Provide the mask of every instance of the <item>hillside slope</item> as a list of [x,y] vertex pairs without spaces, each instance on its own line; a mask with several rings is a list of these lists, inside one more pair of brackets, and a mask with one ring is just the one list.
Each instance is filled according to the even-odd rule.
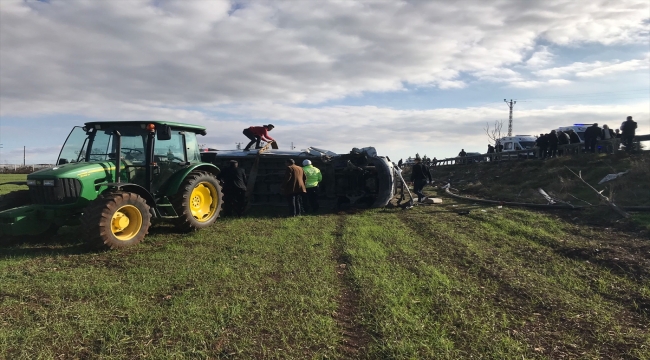
[[[463,194],[492,200],[526,202],[545,204],[546,200],[538,193],[538,188],[542,188],[553,197],[575,205],[599,204],[598,195],[568,170],[580,173],[586,181],[621,206],[650,206],[650,153],[631,155],[621,153],[616,155],[598,154],[586,154],[570,157],[562,157],[546,160],[533,160],[493,163],[489,162],[465,165],[431,167],[434,179],[441,183],[449,182]],[[628,173],[614,180],[598,185],[598,182],[608,174],[629,171]]]

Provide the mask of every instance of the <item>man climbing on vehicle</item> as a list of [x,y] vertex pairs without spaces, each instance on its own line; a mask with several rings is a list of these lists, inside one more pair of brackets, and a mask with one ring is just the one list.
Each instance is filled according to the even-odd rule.
[[260,143],[261,139],[267,142],[271,142],[276,141],[267,133],[274,128],[274,125],[268,124],[269,125],[257,126],[252,126],[248,128],[243,130],[243,134],[250,139],[250,141],[243,150],[245,151],[249,151],[251,146],[255,143],[257,149],[261,148]]

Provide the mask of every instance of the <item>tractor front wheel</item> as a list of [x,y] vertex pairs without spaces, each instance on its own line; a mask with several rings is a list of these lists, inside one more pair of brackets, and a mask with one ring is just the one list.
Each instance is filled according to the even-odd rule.
[[91,245],[101,248],[117,249],[136,245],[145,237],[151,224],[150,208],[144,199],[135,193],[123,192],[115,192],[98,198],[90,203],[86,208],[81,218],[81,222],[85,232],[86,239]]
[[219,216],[221,210],[223,197],[219,183],[215,176],[209,173],[200,171],[193,171],[184,180],[179,188],[178,192],[172,197],[172,203],[179,217],[175,222],[178,229],[182,231],[191,231],[196,230],[210,226]]

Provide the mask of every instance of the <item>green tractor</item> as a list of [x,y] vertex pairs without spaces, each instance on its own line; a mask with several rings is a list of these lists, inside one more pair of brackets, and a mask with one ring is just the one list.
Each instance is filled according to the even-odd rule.
[[171,221],[180,231],[191,231],[209,226],[218,218],[222,205],[222,192],[216,176],[220,170],[215,166],[201,161],[197,136],[206,134],[205,127],[171,122],[149,121],[130,121],[126,122],[90,122],[81,127],[74,127],[61,150],[56,166],[32,173],[27,178],[28,190],[13,192],[0,199],[0,237],[17,236],[49,236],[64,225],[80,225],[82,235],[90,244],[105,248],[121,248],[138,244],[148,232],[152,219]]

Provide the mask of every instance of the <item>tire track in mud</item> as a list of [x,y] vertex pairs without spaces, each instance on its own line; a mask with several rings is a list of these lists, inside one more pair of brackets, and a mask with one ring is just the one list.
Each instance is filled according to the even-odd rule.
[[368,345],[371,341],[371,337],[363,326],[359,323],[360,311],[360,294],[349,274],[350,268],[350,258],[346,255],[344,250],[345,246],[343,239],[343,230],[345,222],[345,215],[340,215],[337,221],[333,251],[333,258],[336,262],[335,269],[339,285],[339,294],[336,300],[338,307],[333,316],[337,323],[342,335],[342,339],[338,349],[342,359],[362,359],[367,358],[367,351]]

